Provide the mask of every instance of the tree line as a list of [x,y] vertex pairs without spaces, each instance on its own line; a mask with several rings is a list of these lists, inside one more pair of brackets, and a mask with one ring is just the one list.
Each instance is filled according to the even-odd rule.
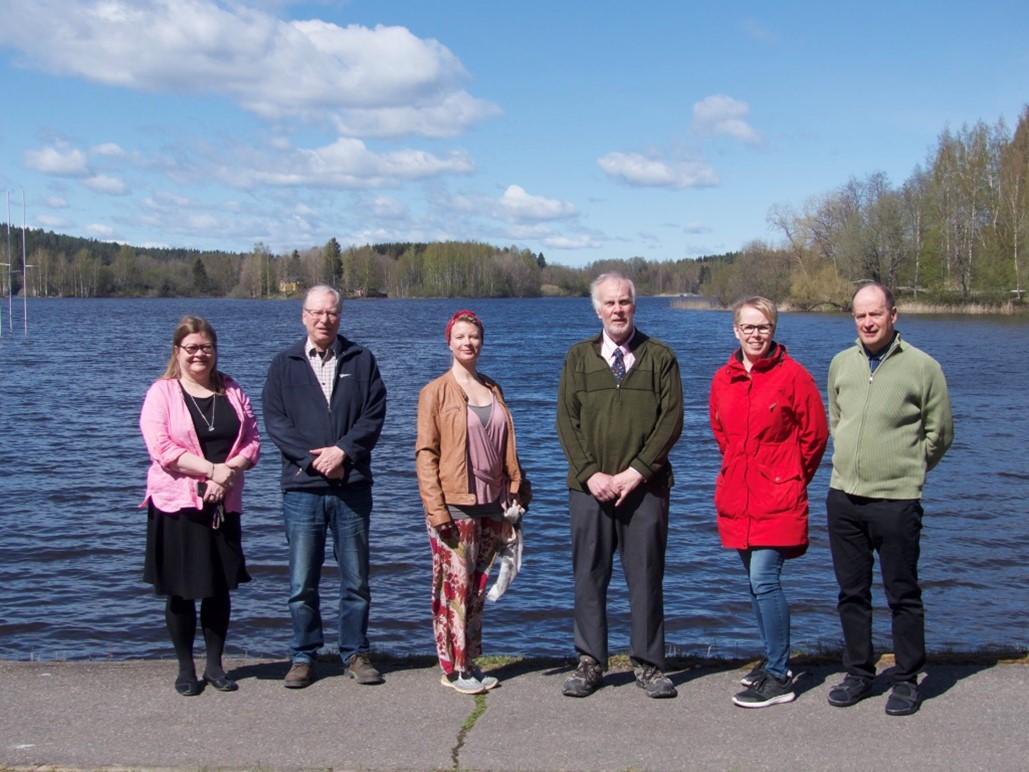
[[[798,209],[774,205],[767,216],[778,241],[753,241],[740,251],[694,259],[646,260],[640,257],[602,261],[576,268],[548,263],[544,255],[513,246],[500,247],[480,242],[388,243],[342,248],[335,237],[320,246],[275,255],[260,242],[248,253],[136,247],[34,230],[25,233],[28,270],[21,272],[20,229],[0,232],[0,245],[13,269],[10,279],[13,291],[40,297],[177,296],[279,297],[298,294],[318,283],[339,287],[347,296],[434,297],[517,297],[587,293],[590,280],[599,272],[615,269],[633,278],[641,294],[702,294],[726,305],[742,295],[758,293],[799,308],[846,307],[855,281],[878,280],[901,294],[934,303],[1022,303],[1029,277],[1025,246],[1029,240],[1029,109],[1026,105],[1013,132],[1002,121],[943,130],[927,157],[901,185],[894,185],[883,172],[873,172],[813,198]],[[0,270],[0,294],[7,294],[8,275]]]

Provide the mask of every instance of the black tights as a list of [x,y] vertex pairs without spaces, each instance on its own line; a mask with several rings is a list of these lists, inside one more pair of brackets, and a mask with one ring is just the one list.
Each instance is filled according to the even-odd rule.
[[[179,678],[196,679],[193,657],[193,648],[197,625],[195,600],[171,595],[167,599],[165,614],[167,626],[179,664]],[[205,642],[206,656],[205,675],[217,677],[224,675],[222,657],[230,618],[231,604],[229,594],[227,590],[222,594],[202,599],[200,617]]]

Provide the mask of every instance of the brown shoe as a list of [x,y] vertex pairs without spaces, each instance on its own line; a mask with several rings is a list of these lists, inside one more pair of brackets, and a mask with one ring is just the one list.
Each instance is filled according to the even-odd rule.
[[286,675],[283,684],[286,688],[299,689],[309,686],[314,681],[314,668],[311,663],[303,662],[294,662]]
[[373,666],[367,653],[358,653],[351,657],[346,666],[346,674],[350,677],[354,679],[360,684],[366,685],[381,684],[384,680],[380,672]]

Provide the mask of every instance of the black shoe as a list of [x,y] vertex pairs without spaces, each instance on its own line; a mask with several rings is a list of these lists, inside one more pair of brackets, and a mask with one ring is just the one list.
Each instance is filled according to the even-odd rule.
[[841,683],[831,689],[828,696],[828,701],[830,705],[838,707],[849,707],[860,701],[870,693],[872,685],[871,680],[848,674]]
[[238,690],[238,684],[232,679],[227,676],[224,672],[217,676],[213,676],[205,672],[203,680],[213,688],[218,691],[225,692],[230,692]]
[[197,680],[195,676],[179,676],[175,682],[175,689],[181,696],[197,696],[202,692],[203,688],[202,684]]
[[633,669],[636,677],[636,685],[646,691],[648,697],[659,699],[673,698],[677,696],[677,690],[669,678],[658,667],[647,665],[638,665]]
[[764,672],[760,678],[753,684],[733,697],[733,703],[743,708],[760,708],[793,701],[796,697],[791,678],[780,680],[769,673]]
[[920,698],[916,683],[903,681],[894,685],[885,707],[885,712],[892,716],[902,716],[914,714],[920,707]]
[[593,658],[588,655],[580,655],[578,667],[564,683],[561,691],[565,696],[576,697],[586,697],[590,695],[602,686],[603,680],[602,670],[599,663]]
[[[746,687],[754,686],[765,673],[765,669],[767,665],[767,659],[762,659],[745,675],[740,679],[739,683]],[[786,678],[792,681],[794,674],[792,670],[788,668],[786,674]]]

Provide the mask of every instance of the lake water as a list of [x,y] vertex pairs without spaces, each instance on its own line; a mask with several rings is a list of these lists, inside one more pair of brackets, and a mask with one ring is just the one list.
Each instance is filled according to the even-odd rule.
[[[219,331],[221,368],[241,382],[259,411],[265,371],[274,353],[301,337],[299,300],[30,300],[30,338],[22,338],[19,308],[14,336],[5,328],[0,350],[0,657],[11,659],[171,657],[163,622],[163,603],[141,579],[146,513],[140,509],[147,458],[137,427],[142,395],[167,361],[171,330],[184,312],[206,316]],[[564,460],[554,432],[554,403],[564,350],[599,329],[588,300],[582,299],[349,301],[344,309],[343,331],[376,353],[389,393],[388,418],[375,455],[371,636],[373,648],[403,655],[434,652],[429,611],[430,562],[414,471],[413,450],[417,391],[450,364],[441,326],[454,309],[470,306],[482,316],[487,334],[481,369],[503,383],[515,420],[523,462],[534,485],[535,499],[527,517],[524,570],[504,599],[486,608],[485,652],[560,655],[572,654],[572,596]],[[938,358],[948,377],[957,422],[956,442],[926,486],[922,563],[930,651],[1026,646],[1029,631],[1026,586],[1029,541],[1026,439],[1029,435],[1029,324],[1024,318],[902,317],[898,326],[909,340]],[[711,500],[719,456],[707,425],[706,402],[710,378],[735,346],[728,313],[675,310],[668,299],[642,298],[637,318],[640,328],[672,345],[680,355],[687,423],[672,458],[677,484],[673,494],[666,580],[667,643],[674,653],[741,657],[760,651],[739,558],[719,545]],[[244,545],[253,582],[235,592],[229,655],[285,656],[289,638],[287,559],[281,521],[277,450],[266,438],[263,461],[247,476]],[[828,455],[811,487],[811,550],[788,564],[784,581],[792,605],[794,649],[808,651],[840,644],[833,577],[825,530],[824,498],[829,478]],[[788,314],[781,317],[778,337],[811,372],[823,390],[829,359],[854,339],[853,324],[845,315]],[[619,568],[612,581],[610,625],[613,651],[627,647],[627,603]],[[888,612],[877,584],[876,640],[888,642]],[[322,581],[332,608],[336,585],[334,567]]]

